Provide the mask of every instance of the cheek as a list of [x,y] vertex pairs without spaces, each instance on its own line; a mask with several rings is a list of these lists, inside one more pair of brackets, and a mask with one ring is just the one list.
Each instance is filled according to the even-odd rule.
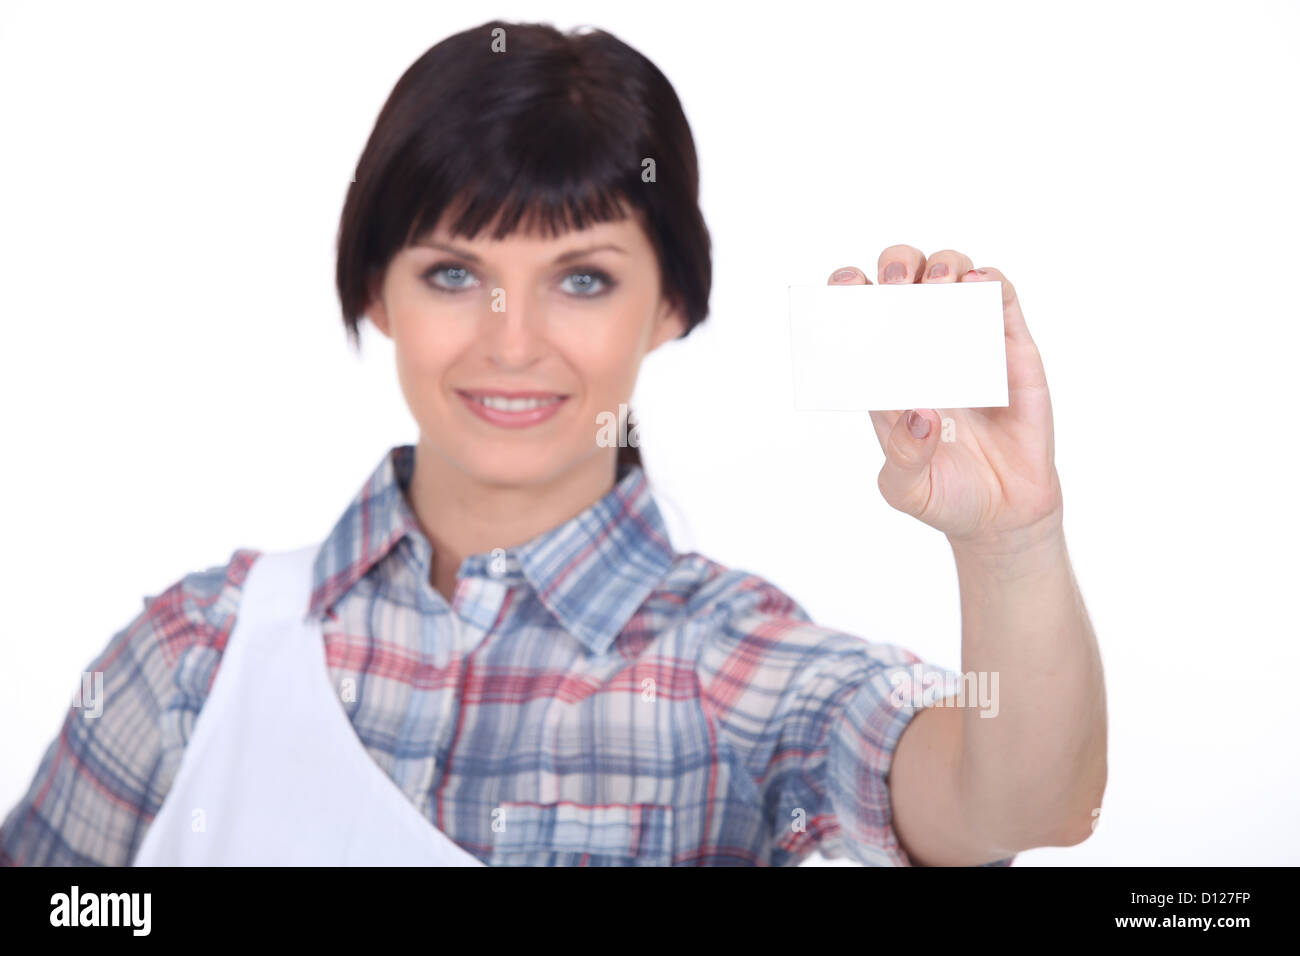
[[447,356],[452,353],[444,336],[429,333],[427,325],[422,328],[408,328],[393,337],[396,354],[396,369],[399,387],[410,412],[426,427],[433,427],[431,423],[443,415],[442,409],[446,401],[441,391],[446,387]]
[[628,389],[635,379],[644,347],[643,323],[638,315],[611,316],[597,329],[588,328],[582,335],[568,337],[564,350],[568,360],[590,389],[604,395],[617,393]]
[[455,323],[437,321],[436,317],[412,313],[402,315],[395,321],[393,339],[399,373],[415,388],[426,390],[441,386],[444,371],[465,346],[465,334],[458,334],[459,326]]

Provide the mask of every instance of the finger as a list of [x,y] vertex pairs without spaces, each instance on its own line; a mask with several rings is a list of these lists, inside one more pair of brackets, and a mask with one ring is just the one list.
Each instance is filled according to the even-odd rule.
[[895,245],[887,248],[882,252],[878,260],[878,278],[881,283],[909,283],[918,282],[926,258],[918,248],[906,245]]
[[834,271],[828,279],[828,284],[842,284],[851,285],[872,284],[860,268],[848,266]]
[[969,270],[963,274],[960,281],[966,282],[979,281],[1001,281],[1005,334],[1008,339],[1032,341],[1013,285],[998,269],[990,267]]
[[957,282],[963,274],[972,269],[973,264],[970,258],[963,254],[954,250],[943,250],[933,254],[926,259],[922,271],[922,283],[931,283]]
[[887,450],[888,437],[899,417],[903,412],[894,410],[869,411],[869,415],[882,450]]
[[1000,281],[1002,286],[1004,329],[1008,355],[1008,386],[1013,389],[1025,387],[1040,387],[1046,384],[1037,347],[1030,334],[1014,287],[1001,271],[993,267],[983,267],[966,272],[961,278],[962,282],[981,281]]
[[934,409],[918,409],[901,414],[888,435],[885,450],[886,459],[878,478],[878,486],[886,501],[897,510],[919,517],[928,506],[931,492],[930,466],[938,444],[940,423]]

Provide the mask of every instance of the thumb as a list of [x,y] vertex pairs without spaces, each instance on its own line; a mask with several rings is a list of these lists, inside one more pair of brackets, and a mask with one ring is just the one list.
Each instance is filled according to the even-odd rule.
[[931,492],[930,465],[937,448],[940,424],[935,410],[916,409],[899,415],[885,442],[885,462],[878,477],[878,486],[886,501],[897,510],[919,517],[929,504]]

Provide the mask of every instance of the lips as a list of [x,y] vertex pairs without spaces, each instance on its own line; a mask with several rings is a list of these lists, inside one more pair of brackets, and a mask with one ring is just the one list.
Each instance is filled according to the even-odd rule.
[[567,400],[569,396],[558,393],[532,390],[456,390],[458,395],[469,410],[479,418],[501,427],[520,428],[536,425],[554,416]]

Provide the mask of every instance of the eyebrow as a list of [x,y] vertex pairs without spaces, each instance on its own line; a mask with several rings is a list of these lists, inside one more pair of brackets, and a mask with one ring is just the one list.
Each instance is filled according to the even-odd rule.
[[[611,243],[597,245],[571,250],[556,257],[553,262],[562,263],[577,259],[595,252],[607,249],[621,253],[627,254],[625,249]],[[476,264],[481,263],[481,258],[473,253],[466,250],[430,239],[423,239],[414,244],[438,249],[452,253]]]

